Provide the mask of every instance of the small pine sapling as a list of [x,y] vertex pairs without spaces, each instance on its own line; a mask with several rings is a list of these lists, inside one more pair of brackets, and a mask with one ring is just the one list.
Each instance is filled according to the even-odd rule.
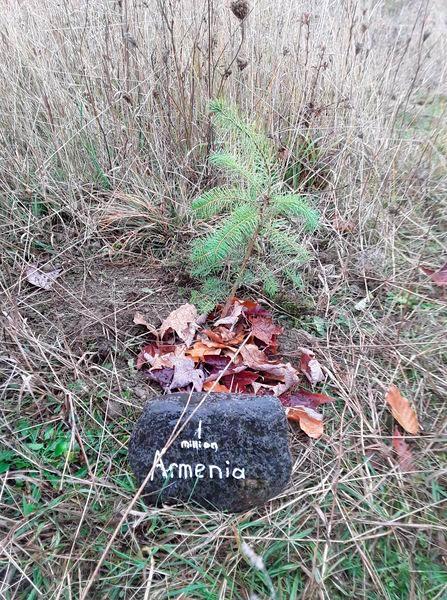
[[232,185],[216,187],[204,192],[192,202],[192,211],[195,218],[209,221],[210,233],[194,241],[191,250],[192,275],[205,281],[203,291],[205,295],[210,286],[207,282],[211,276],[227,274],[225,278],[212,277],[213,300],[218,297],[220,280],[222,293],[228,297],[222,313],[226,313],[233,297],[241,285],[253,285],[261,282],[265,293],[273,298],[279,290],[280,278],[288,279],[295,287],[301,279],[297,269],[307,260],[308,255],[302,244],[302,231],[315,231],[319,220],[318,212],[310,206],[305,196],[285,190],[284,181],[284,165],[279,159],[277,149],[272,141],[256,126],[243,120],[232,106],[219,99],[209,104],[221,148],[210,155],[209,164],[225,170]]

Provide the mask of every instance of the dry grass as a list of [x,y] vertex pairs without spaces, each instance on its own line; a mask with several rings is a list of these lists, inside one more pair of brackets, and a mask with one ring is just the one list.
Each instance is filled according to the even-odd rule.
[[[88,598],[268,599],[274,589],[278,599],[300,598],[441,599],[447,594],[445,510],[446,492],[446,297],[420,272],[419,265],[441,266],[446,256],[446,49],[447,9],[441,0],[407,2],[254,0],[242,25],[223,1],[66,0],[3,0],[0,18],[1,61],[0,158],[2,301],[0,500],[0,595],[5,598],[83,598],[89,584]],[[291,356],[305,338],[331,372],[326,389],[340,399],[326,410],[327,434],[316,443],[293,431],[294,477],[285,495],[263,508],[241,515],[221,515],[185,507],[146,510],[140,500],[126,513],[136,489],[125,458],[129,431],[150,388],[139,380],[131,360],[141,340],[130,319],[134,310],[144,310],[155,322],[181,301],[189,282],[179,268],[190,235],[189,203],[215,176],[205,164],[213,140],[206,109],[207,100],[220,92],[260,120],[278,144],[296,152],[300,158],[298,187],[314,194],[323,216],[321,231],[309,241],[316,255],[304,274],[305,289],[297,296],[286,295],[274,308],[290,332],[283,346]],[[402,474],[391,446],[393,424],[382,395],[392,381],[413,401],[425,433],[410,441],[416,460],[416,472]],[[34,262],[65,270],[52,294],[31,288],[24,279],[25,265]],[[234,532],[265,560],[267,573],[255,569],[241,552]],[[101,559],[102,565],[94,582],[91,577]]]

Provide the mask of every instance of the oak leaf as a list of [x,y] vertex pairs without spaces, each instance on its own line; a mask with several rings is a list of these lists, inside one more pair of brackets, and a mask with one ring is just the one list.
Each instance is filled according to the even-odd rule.
[[420,432],[420,426],[415,411],[410,407],[409,402],[406,398],[402,396],[397,386],[391,385],[386,394],[385,398],[386,402],[390,405],[392,414],[393,416],[403,428],[407,432],[414,435]]

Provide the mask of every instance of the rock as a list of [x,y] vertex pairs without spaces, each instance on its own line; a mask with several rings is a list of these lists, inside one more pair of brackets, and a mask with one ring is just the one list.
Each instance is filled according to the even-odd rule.
[[[272,396],[257,396],[223,393],[179,393],[160,397],[146,403],[142,413],[135,426],[129,443],[129,461],[140,485],[152,470],[144,489],[145,500],[151,504],[193,501],[207,508],[237,512],[261,505],[281,492],[288,483],[291,471],[291,458],[288,443],[287,423],[284,411],[278,399]],[[179,433],[164,454],[162,450],[175,430]]]

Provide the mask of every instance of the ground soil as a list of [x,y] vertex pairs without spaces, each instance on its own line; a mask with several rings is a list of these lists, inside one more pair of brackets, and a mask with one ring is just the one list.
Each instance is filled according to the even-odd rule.
[[[103,259],[92,259],[83,265],[74,264],[66,269],[56,281],[51,291],[41,290],[24,281],[18,299],[18,309],[37,339],[58,346],[62,345],[78,356],[88,353],[96,356],[99,362],[105,360],[110,352],[134,352],[144,340],[144,328],[133,324],[134,314],[138,311],[144,314],[148,322],[157,327],[166,316],[183,302],[188,301],[187,294],[182,293],[177,275],[169,270],[147,264],[143,259],[124,262],[119,262]],[[280,353],[291,360],[299,354],[298,348],[315,344],[315,338],[304,330],[287,327],[280,339]]]
[[80,266],[72,266],[56,281],[51,291],[39,290],[24,283],[22,297],[18,299],[22,315],[26,317],[30,326],[40,339],[54,343],[61,339],[74,352],[79,353],[95,349],[100,353],[108,344],[115,347],[125,345],[130,338],[141,333],[141,328],[133,325],[133,317],[136,311],[141,311],[149,322],[157,326],[166,315],[177,306],[179,299],[178,289],[173,275],[165,270],[142,263],[128,262],[119,263],[106,260],[95,260]]

